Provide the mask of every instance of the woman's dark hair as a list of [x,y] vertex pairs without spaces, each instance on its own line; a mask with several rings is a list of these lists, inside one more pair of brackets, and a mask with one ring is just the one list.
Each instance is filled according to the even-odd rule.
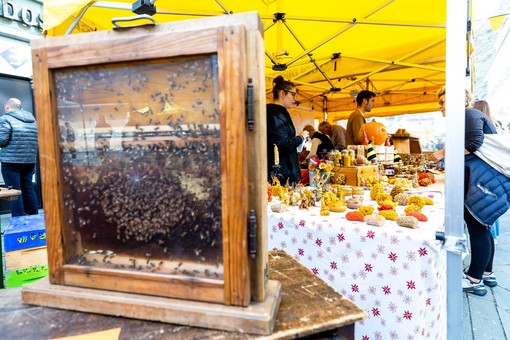
[[293,88],[295,88],[295,86],[292,82],[284,80],[283,75],[282,77],[281,75],[276,77],[273,81],[273,89],[272,91],[274,100],[280,99],[279,98],[279,93],[281,90],[285,91],[289,91]]

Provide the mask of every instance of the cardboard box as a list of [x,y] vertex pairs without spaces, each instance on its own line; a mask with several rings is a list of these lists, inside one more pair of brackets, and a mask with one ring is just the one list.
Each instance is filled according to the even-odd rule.
[[343,174],[345,177],[345,185],[358,186],[363,186],[364,182],[363,178],[366,178],[370,176],[378,176],[378,165],[368,165],[366,166],[361,166],[341,167],[336,169],[334,177],[338,174]]
[[376,154],[376,158],[378,162],[393,163],[394,159],[394,146],[379,146],[377,145],[373,147]]
[[45,245],[41,247],[30,248],[6,252],[5,253],[5,270],[13,270],[25,268],[32,266],[39,265],[43,265],[48,263],[47,256],[47,250]]
[[403,137],[392,135],[392,142],[394,146],[397,153],[402,154],[421,154],[421,146],[419,140],[420,139],[416,137],[404,136]]
[[10,270],[5,270],[5,288],[13,288],[23,286],[48,275],[48,264],[38,265],[20,269]]
[[8,225],[2,229],[0,240],[1,257],[0,270],[0,288],[6,288],[16,287],[48,275],[48,265],[46,243],[46,235],[44,214],[32,215],[12,217]]
[[45,245],[40,247],[28,248],[2,253],[2,266],[0,267],[1,279],[0,287],[3,288],[19,287],[19,286],[33,281],[44,276],[48,275],[48,270],[47,249]]
[[7,227],[6,226],[2,233],[3,247],[5,252],[35,247],[46,246],[46,232],[44,214],[39,214],[37,215],[31,215],[12,217]]

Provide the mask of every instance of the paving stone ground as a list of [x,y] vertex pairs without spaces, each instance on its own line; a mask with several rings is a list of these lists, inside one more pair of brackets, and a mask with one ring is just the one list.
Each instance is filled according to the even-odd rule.
[[[496,252],[493,267],[498,283],[497,287],[491,288],[487,287],[488,293],[482,297],[469,294],[464,294],[463,305],[464,309],[463,318],[463,339],[468,340],[488,340],[492,339],[497,340],[507,339],[510,334],[510,212],[508,212],[500,218],[500,234],[497,238]],[[465,262],[469,263],[469,257],[467,257]]]

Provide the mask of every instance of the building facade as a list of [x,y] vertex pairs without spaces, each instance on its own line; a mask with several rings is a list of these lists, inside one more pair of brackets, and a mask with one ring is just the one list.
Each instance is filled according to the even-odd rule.
[[[43,4],[43,0],[2,0],[0,7],[0,102],[3,106],[7,99],[12,97],[19,98],[22,102],[25,109],[32,112],[37,116],[36,111],[34,113],[32,79],[32,66],[30,44],[30,40],[39,39],[43,37],[42,31],[43,17],[42,19]],[[37,170],[34,180],[40,205],[42,207],[39,173],[37,166]],[[0,200],[0,213],[10,213],[10,205],[8,201]],[[0,173],[0,185],[5,184]]]

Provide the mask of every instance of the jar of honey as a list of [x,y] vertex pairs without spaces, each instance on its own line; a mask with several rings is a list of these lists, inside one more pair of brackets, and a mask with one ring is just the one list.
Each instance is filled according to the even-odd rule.
[[346,197],[351,197],[353,193],[352,188],[351,186],[342,186],[341,191],[341,198],[342,202],[346,202],[344,201],[348,198]]
[[341,151],[342,155],[343,166],[352,166],[352,160],[350,156],[348,151],[346,150]]
[[351,159],[351,165],[354,164],[355,164],[356,155],[355,150],[351,149],[350,151],[349,149],[349,155]]
[[352,187],[352,193],[353,197],[354,195],[359,196],[363,196],[364,194],[364,188],[359,186],[356,186]]

